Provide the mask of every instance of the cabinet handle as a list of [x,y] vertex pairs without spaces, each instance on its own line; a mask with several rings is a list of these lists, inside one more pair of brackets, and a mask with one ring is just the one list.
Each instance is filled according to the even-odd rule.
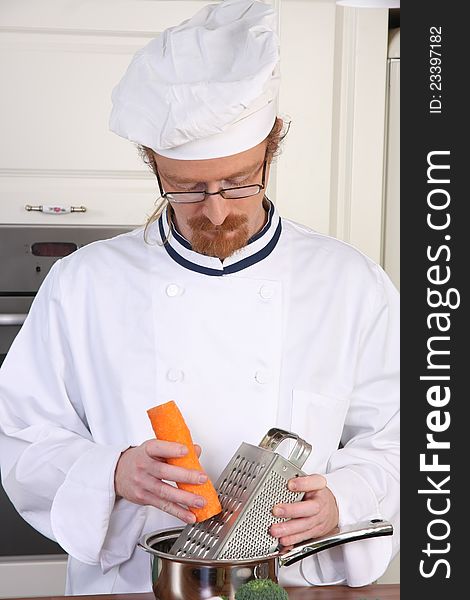
[[38,205],[34,206],[30,205],[25,205],[25,211],[36,211],[48,214],[64,214],[76,212],[86,212],[86,206],[72,206],[68,207],[62,206],[56,206],[48,205],[50,206]]

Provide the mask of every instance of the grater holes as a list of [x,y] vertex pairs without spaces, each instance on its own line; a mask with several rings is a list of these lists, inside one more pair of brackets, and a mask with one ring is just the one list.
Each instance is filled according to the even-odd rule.
[[247,460],[245,457],[238,455],[234,463],[234,465],[228,477],[225,478],[219,488],[219,496],[225,496],[238,499],[242,497],[246,492],[248,488],[254,481],[265,465],[252,461]]
[[265,463],[238,454],[234,460],[229,473],[224,475],[222,482],[217,484],[218,495],[222,506],[222,512],[204,522],[195,524],[190,527],[185,528],[184,533],[185,538],[181,536],[173,546],[172,551],[175,556],[184,556],[190,558],[218,558],[218,548],[229,537],[234,526],[237,530],[236,521],[240,508],[248,501],[253,488],[266,468]]
[[235,496],[230,496],[226,495],[221,498],[220,498],[222,506],[222,507],[227,509],[232,510],[237,506],[240,505],[241,501],[239,497]]
[[203,558],[207,555],[211,548],[213,544],[213,536],[207,536],[201,540],[194,540],[190,541],[183,546],[176,554],[176,556],[183,556]]
[[188,533],[187,539],[181,548],[176,551],[175,555],[179,556],[198,557],[203,559],[218,540],[218,534],[223,524],[209,520],[202,523],[193,525]]
[[285,521],[286,519],[272,516],[273,504],[293,502],[300,498],[301,494],[288,490],[285,479],[273,471],[254,500],[252,505],[232,533],[229,542],[217,558],[224,559],[235,559],[252,558],[258,556],[263,556],[275,550],[278,545],[278,540],[269,534],[269,527],[274,523]]

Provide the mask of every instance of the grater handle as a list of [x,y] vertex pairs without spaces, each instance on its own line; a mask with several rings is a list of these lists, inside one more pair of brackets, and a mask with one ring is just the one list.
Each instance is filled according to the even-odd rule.
[[355,525],[336,528],[327,535],[309,540],[296,545],[290,550],[284,552],[279,555],[279,566],[288,566],[311,555],[326,549],[349,542],[376,537],[391,535],[393,534],[393,527],[389,522],[379,519],[371,519],[373,520],[356,523]]
[[288,459],[292,464],[301,469],[311,452],[312,446],[296,434],[288,431],[276,428],[271,428],[260,442],[259,447],[273,451],[278,447],[281,442],[287,439],[293,439],[297,441],[289,456]]

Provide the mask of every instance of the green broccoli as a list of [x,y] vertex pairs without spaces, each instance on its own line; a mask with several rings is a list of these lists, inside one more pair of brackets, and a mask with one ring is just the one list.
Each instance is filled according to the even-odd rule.
[[252,580],[242,585],[237,591],[235,595],[235,600],[288,600],[288,595],[285,589],[268,579],[260,579],[256,580]]

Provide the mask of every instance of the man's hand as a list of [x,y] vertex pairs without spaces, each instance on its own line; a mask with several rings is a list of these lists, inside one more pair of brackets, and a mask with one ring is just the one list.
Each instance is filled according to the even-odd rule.
[[[184,456],[188,451],[186,446],[176,443],[153,439],[145,442],[139,446],[130,448],[122,453],[115,470],[115,490],[117,495],[137,504],[153,506],[174,516],[188,523],[195,523],[195,515],[185,507],[203,507],[206,502],[204,498],[171,485],[162,480],[182,483],[199,484],[207,481],[207,476],[202,472],[168,464],[165,459]],[[200,448],[196,445],[196,451],[199,457]]]
[[339,516],[336,501],[334,495],[326,486],[326,481],[323,476],[314,474],[302,477],[297,477],[289,480],[288,486],[291,491],[302,491],[306,492],[301,502],[275,505],[273,512],[275,516],[292,519],[289,521],[271,525],[270,534],[278,538],[282,546],[289,546],[313,538],[319,537],[329,532],[338,525]]

